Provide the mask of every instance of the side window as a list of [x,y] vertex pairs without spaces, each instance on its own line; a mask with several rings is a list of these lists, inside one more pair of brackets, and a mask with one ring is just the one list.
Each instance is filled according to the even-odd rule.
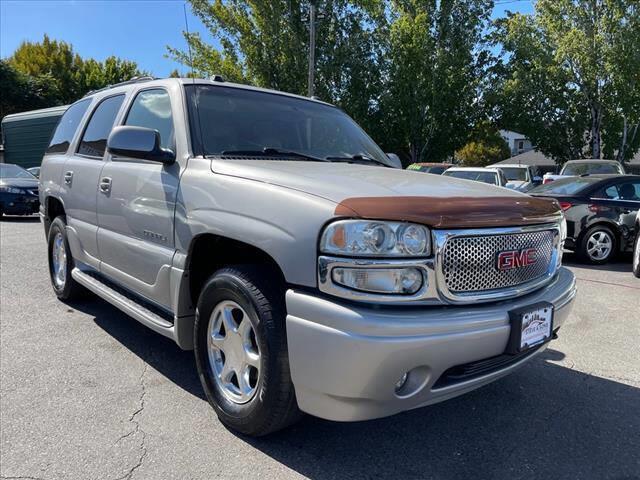
[[620,200],[633,201],[640,201],[640,181],[627,181],[618,185],[618,189]]
[[160,143],[162,148],[174,149],[174,130],[170,100],[168,92],[162,89],[154,89],[150,90],[144,90],[137,95],[128,114],[125,125],[143,127],[153,129],[158,131],[160,135]]
[[51,139],[50,143],[45,154],[54,153],[66,153],[82,118],[91,102],[90,99],[85,99],[70,106],[60,119]]
[[124,94],[104,99],[94,110],[84,133],[78,149],[78,154],[102,158],[106,150],[107,139],[113,127],[115,119],[124,99]]

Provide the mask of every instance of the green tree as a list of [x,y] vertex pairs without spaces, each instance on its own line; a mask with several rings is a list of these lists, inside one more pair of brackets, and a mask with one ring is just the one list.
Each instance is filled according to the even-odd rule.
[[480,110],[477,100],[479,81],[487,55],[480,44],[494,2],[487,0],[444,0],[438,1],[404,0],[392,2],[393,12],[390,26],[387,82],[382,100],[382,112],[389,134],[388,139],[393,144],[384,147],[405,152],[411,163],[425,160],[438,161],[452,157],[455,150],[464,144],[472,127],[479,118]]
[[474,129],[471,136],[471,140],[455,153],[456,158],[465,166],[484,166],[492,164],[508,158],[511,153],[507,144],[501,136],[497,128],[491,123],[485,120],[479,123]]
[[621,160],[630,158],[640,146],[640,54],[640,4],[635,0],[540,0],[535,4],[535,15],[510,14],[507,18],[497,21],[495,38],[503,47],[504,55],[494,69],[497,109],[502,123],[527,135],[542,152],[560,161],[572,158],[590,158],[615,157]]
[[49,75],[36,78],[31,77],[18,71],[8,62],[4,60],[0,60],[0,83],[2,86],[2,95],[0,95],[0,119],[6,115],[26,110],[33,109],[42,108],[53,105],[59,95]]

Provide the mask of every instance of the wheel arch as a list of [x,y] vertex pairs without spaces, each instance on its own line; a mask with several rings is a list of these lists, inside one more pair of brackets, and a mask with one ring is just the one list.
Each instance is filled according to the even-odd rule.
[[49,229],[53,221],[56,217],[61,215],[65,215],[65,209],[63,201],[60,198],[50,195],[45,198],[44,207],[44,222],[45,234],[48,235]]

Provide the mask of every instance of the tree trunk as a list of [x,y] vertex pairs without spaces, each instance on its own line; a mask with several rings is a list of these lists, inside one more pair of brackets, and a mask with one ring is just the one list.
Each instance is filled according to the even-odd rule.
[[600,159],[601,155],[601,109],[599,105],[592,103],[591,108],[591,117],[592,121],[591,132],[591,142],[592,158],[596,159]]
[[627,140],[627,132],[628,128],[626,115],[623,115],[623,128],[622,135],[621,144],[618,151],[616,160],[621,163],[625,162],[624,161],[624,156],[626,148]]

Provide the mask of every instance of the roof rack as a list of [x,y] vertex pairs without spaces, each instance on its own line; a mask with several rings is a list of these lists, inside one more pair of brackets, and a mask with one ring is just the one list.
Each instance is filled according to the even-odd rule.
[[83,98],[94,94],[100,92],[113,88],[126,85],[131,84],[147,81],[155,80],[156,78],[152,76],[134,76],[129,80],[110,85],[107,86],[100,89],[90,91],[83,96]]

